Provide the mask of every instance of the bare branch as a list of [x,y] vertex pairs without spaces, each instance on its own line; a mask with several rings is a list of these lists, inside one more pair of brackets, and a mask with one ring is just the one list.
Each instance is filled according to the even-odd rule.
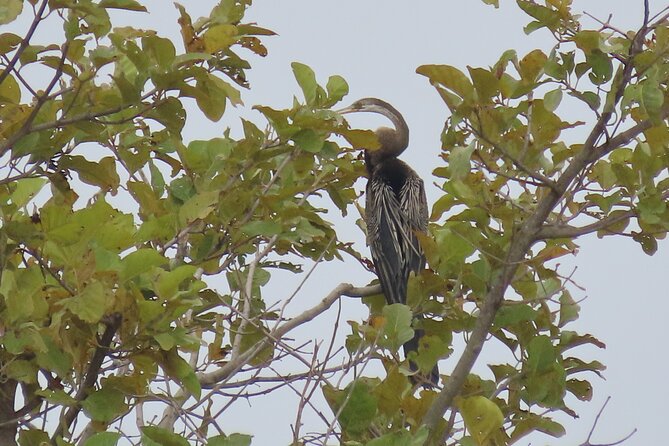
[[336,287],[317,305],[272,330],[264,339],[257,342],[254,346],[230,361],[222,368],[213,372],[200,374],[198,377],[203,388],[210,388],[215,386],[220,382],[226,379],[237,371],[260,351],[271,343],[273,338],[279,339],[295,328],[313,319],[328,309],[342,296],[357,297],[362,297],[380,293],[380,286],[372,286],[357,288],[350,284],[342,283]]
[[596,416],[587,438],[580,446],[615,446],[620,444],[624,442],[633,436],[637,431],[636,427],[631,432],[623,438],[619,440],[612,443],[599,444],[591,443],[591,439],[602,415],[605,409],[611,398],[609,395],[604,403],[598,412]]
[[578,227],[565,224],[545,224],[536,235],[537,239],[575,238],[601,230],[605,230],[609,227],[617,223],[628,219],[636,215],[635,211],[631,210],[623,213],[611,215],[586,226]]
[[[211,372],[205,372],[197,374],[202,389],[219,389],[224,386],[224,382],[236,373],[263,349],[280,339],[293,329],[313,319],[328,309],[342,296],[355,297],[363,297],[381,293],[380,285],[357,287],[347,283],[342,283],[336,287],[317,305],[271,330],[266,336],[244,352],[239,354],[218,370]],[[190,395],[182,389],[174,398],[173,406],[166,409],[160,422],[160,427],[169,428],[176,420],[178,415],[177,411]]]
[[4,71],[0,75],[0,85],[4,81],[7,76],[13,71],[20,57],[28,46],[31,38],[35,32],[37,27],[43,18],[42,16],[48,4],[48,0],[42,0],[39,9],[36,13],[30,27],[27,32],[25,37],[22,41],[13,57]]

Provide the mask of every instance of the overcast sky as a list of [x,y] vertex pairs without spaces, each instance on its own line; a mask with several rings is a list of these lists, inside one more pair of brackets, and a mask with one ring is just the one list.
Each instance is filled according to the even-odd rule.
[[[251,57],[249,80],[253,89],[243,94],[245,105],[240,114],[261,123],[259,114],[250,110],[251,105],[262,104],[280,108],[290,107],[293,96],[301,96],[289,64],[297,60],[312,67],[323,84],[332,73],[346,77],[351,91],[344,104],[361,97],[374,96],[389,101],[403,113],[411,129],[411,145],[402,157],[425,178],[431,203],[439,196],[430,173],[438,162],[440,132],[448,111],[426,79],[414,73],[417,66],[427,63],[446,63],[457,67],[493,65],[504,50],[515,49],[520,56],[537,47],[547,52],[553,44],[547,33],[538,32],[526,37],[521,28],[528,21],[511,0],[502,0],[499,11],[478,1],[421,0],[412,2],[395,0],[256,0],[245,19],[276,31],[280,35],[263,39],[270,52],[267,58]],[[573,290],[576,298],[588,297],[582,304],[581,318],[571,329],[591,333],[607,344],[606,351],[583,348],[578,351],[579,358],[601,360],[608,368],[605,381],[589,375],[596,392],[592,402],[571,405],[582,416],[579,420],[564,420],[569,434],[560,440],[538,434],[518,444],[573,446],[584,441],[596,414],[607,396],[613,397],[592,440],[599,444],[615,442],[637,427],[639,431],[625,445],[654,445],[666,438],[665,412],[669,392],[666,385],[667,356],[665,320],[669,311],[669,302],[664,286],[669,246],[662,242],[656,255],[648,258],[633,241],[590,237],[579,240],[579,255],[563,261],[565,271],[577,266],[574,278],[586,291]],[[226,413],[221,423],[230,432],[254,433],[256,445],[287,444],[290,438],[289,424],[294,420],[295,402],[287,392],[267,403],[236,404],[236,410]],[[373,277],[351,262],[319,266],[314,277],[297,298],[304,307],[319,300],[341,281],[365,286]],[[642,18],[641,0],[575,0],[575,11],[586,11],[602,19],[613,13],[612,24],[625,29],[637,26]],[[136,26],[158,29],[178,42],[175,8],[166,0],[147,0],[150,15],[137,15]],[[220,135],[226,127],[238,128],[238,122],[227,115],[218,124],[203,119],[190,119],[186,131],[186,139],[204,139]],[[353,222],[357,216],[352,213],[338,224],[340,238],[364,242]],[[345,319],[365,320],[367,307],[352,299],[343,302]],[[207,14],[214,2],[201,0],[194,2],[183,1],[193,17]],[[381,123],[376,119],[358,118],[349,120],[354,125],[374,127]],[[442,363],[442,373],[449,374],[459,351],[454,352],[453,359]],[[283,298],[287,285],[275,284],[276,299]],[[482,358],[506,358],[485,347]],[[668,5],[666,1],[650,0],[654,12]],[[333,322],[326,316],[316,322],[325,329]],[[324,430],[314,417],[308,417],[313,429]],[[272,418],[261,417],[261,410],[271,410]],[[477,367],[481,373],[489,373],[485,367]],[[260,431],[259,420],[268,425]],[[565,120],[576,120],[566,114]]]

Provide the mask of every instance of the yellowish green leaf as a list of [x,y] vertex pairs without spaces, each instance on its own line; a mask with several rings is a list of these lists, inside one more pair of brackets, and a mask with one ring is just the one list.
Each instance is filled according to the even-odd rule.
[[0,25],[4,25],[9,23],[13,21],[21,14],[23,7],[23,0],[3,0],[0,4]]
[[473,396],[462,400],[458,403],[467,430],[479,445],[486,445],[491,436],[501,429],[504,421],[504,416],[501,410],[494,402],[483,396]]

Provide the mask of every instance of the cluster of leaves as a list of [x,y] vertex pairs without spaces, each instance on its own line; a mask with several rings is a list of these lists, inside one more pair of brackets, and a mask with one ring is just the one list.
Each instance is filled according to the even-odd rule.
[[[295,63],[293,69],[307,101],[285,110],[257,107],[272,125],[266,132],[244,119],[242,138],[235,140],[226,133],[210,140],[184,141],[182,133],[192,99],[205,117],[218,122],[229,105],[242,105],[239,86],[248,87],[245,72],[250,66],[239,50],[266,55],[261,38],[274,32],[241,21],[251,0],[221,0],[206,18],[193,21],[184,6],[177,5],[184,52],[154,31],[111,26],[110,9],[139,12],[147,9],[135,0],[71,1],[29,1],[35,17],[27,36],[5,33],[0,36],[0,154],[4,163],[0,189],[1,230],[0,369],[3,383],[24,388],[24,408],[0,421],[15,431],[55,405],[64,409],[50,434],[35,427],[20,429],[19,443],[32,446],[50,438],[62,445],[74,440],[72,424],[79,416],[91,422],[77,442],[89,445],[112,444],[121,434],[96,434],[145,402],[172,396],[155,382],[170,380],[180,385],[184,393],[206,401],[201,384],[212,379],[195,373],[219,369],[222,361],[239,358],[256,348],[241,364],[264,364],[274,358],[274,345],[257,346],[267,339],[267,322],[279,316],[267,310],[260,291],[275,267],[297,272],[301,266],[282,258],[325,260],[341,257],[340,250],[355,253],[339,240],[310,197],[325,191],[344,213],[356,196],[351,184],[360,176],[360,164],[327,139],[335,132],[357,145],[374,143],[373,133],[351,131],[329,108],[349,92],[345,80],[333,75],[324,90],[308,67]],[[144,444],[184,444],[168,425],[142,427],[141,434]],[[30,42],[35,28],[61,21],[64,41],[43,46]],[[19,17],[24,2],[18,1],[0,9],[0,22],[7,23]],[[208,287],[203,277],[220,274],[228,279],[222,290]],[[250,440],[215,436],[207,444],[244,444]],[[14,408],[13,391],[4,394],[0,405]],[[203,423],[196,437],[204,442],[211,418]],[[198,353],[204,343],[207,355],[198,361]],[[47,80],[43,86],[29,80],[35,77]]]

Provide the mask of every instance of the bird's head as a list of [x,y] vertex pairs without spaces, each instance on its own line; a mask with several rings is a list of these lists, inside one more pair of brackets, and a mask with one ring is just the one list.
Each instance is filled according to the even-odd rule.
[[375,130],[380,144],[380,149],[374,153],[374,157],[381,159],[381,158],[394,157],[400,154],[408,146],[409,130],[407,124],[398,110],[388,103],[382,100],[375,98],[364,98],[356,101],[349,106],[336,111],[340,114],[356,113],[360,112],[377,113],[382,115],[387,118],[393,123],[395,128],[381,127]]
[[346,114],[350,113],[363,112],[377,113],[388,117],[389,114],[396,115],[400,113],[395,108],[386,102],[376,98],[364,98],[356,101],[349,106],[336,111],[341,114]]

